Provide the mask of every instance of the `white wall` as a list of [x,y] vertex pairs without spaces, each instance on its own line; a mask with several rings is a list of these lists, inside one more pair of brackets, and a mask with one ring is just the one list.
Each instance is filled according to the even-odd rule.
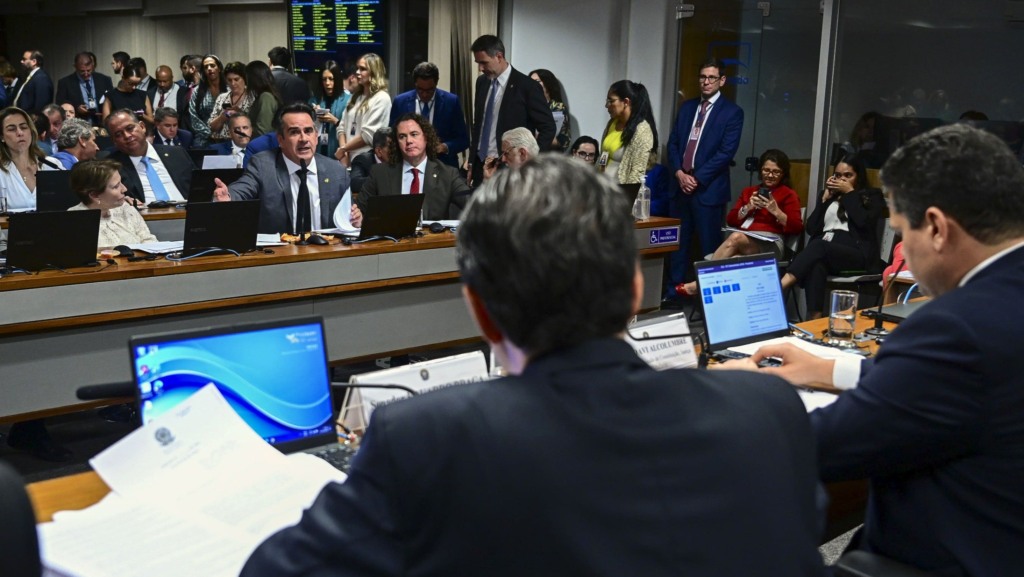
[[572,119],[573,139],[584,133],[599,138],[608,120],[604,105],[608,88],[614,82],[625,78],[644,84],[651,96],[662,144],[666,143],[675,105],[675,58],[678,42],[673,0],[506,0],[512,3],[512,18],[510,38],[505,38],[509,61],[524,74],[535,68],[549,68],[562,83]]

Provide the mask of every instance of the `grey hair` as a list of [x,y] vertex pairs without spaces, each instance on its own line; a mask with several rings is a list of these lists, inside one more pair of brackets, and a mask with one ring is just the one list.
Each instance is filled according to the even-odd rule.
[[84,120],[77,118],[68,118],[64,123],[58,135],[57,140],[58,150],[64,150],[73,148],[79,144],[80,139],[90,140],[95,137],[91,124]]
[[530,158],[536,158],[540,152],[538,144],[532,132],[528,129],[524,127],[518,127],[507,131],[502,136],[501,141],[515,148],[524,148],[527,152]]

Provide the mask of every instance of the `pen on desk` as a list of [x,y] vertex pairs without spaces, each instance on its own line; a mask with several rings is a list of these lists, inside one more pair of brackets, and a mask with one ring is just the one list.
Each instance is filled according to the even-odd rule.
[[788,326],[793,330],[803,334],[810,338],[815,338],[813,333],[802,328],[792,323],[789,323]]

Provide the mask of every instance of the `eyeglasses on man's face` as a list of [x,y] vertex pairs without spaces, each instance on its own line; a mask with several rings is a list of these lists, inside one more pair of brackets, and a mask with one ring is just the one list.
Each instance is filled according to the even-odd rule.
[[723,77],[719,76],[712,76],[700,75],[698,78],[700,84],[712,83],[717,82]]

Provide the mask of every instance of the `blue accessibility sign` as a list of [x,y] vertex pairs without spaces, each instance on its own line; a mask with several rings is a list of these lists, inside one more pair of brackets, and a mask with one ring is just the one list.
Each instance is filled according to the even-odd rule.
[[674,227],[668,227],[666,228],[659,228],[651,229],[650,234],[650,245],[673,244],[678,244],[679,240],[678,235],[678,228]]

